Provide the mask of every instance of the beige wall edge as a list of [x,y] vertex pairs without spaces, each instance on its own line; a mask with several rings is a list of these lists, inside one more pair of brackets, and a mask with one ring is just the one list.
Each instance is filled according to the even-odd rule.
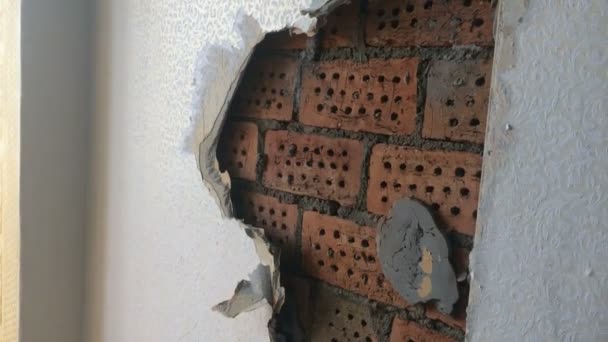
[[0,329],[0,340],[7,342],[17,341],[19,337],[19,262],[20,252],[19,211],[20,115],[20,0],[0,1],[0,197],[0,259],[0,300],[1,306]]

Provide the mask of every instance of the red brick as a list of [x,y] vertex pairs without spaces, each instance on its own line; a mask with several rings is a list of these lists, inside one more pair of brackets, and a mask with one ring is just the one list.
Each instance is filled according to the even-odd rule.
[[265,144],[265,153],[267,157],[267,163],[263,178],[264,186],[303,195],[308,195],[325,199],[334,200],[345,206],[350,206],[355,203],[360,186],[360,178],[363,155],[363,145],[360,141],[348,139],[335,138],[282,131],[270,131],[266,133]]
[[326,19],[326,23],[319,31],[322,36],[321,45],[324,48],[330,48],[349,47],[354,45],[354,42],[358,33],[358,21],[359,1],[353,1],[352,3],[340,6],[331,12]]
[[453,338],[446,336],[422,326],[414,322],[404,320],[396,316],[393,321],[390,337],[390,342],[452,342],[457,340]]
[[383,275],[376,251],[375,229],[358,225],[353,222],[330,216],[322,215],[315,212],[305,212],[303,217],[302,230],[302,243],[303,269],[310,275],[334,285],[362,295],[374,300],[398,306],[404,307],[408,304],[400,297]]
[[304,124],[323,127],[338,128],[355,131],[364,131],[387,134],[412,134],[415,128],[417,89],[416,75],[418,63],[418,58],[403,58],[386,60],[374,59],[365,64],[361,64],[348,60],[340,60],[308,65],[304,67],[299,120]]
[[271,242],[281,248],[282,254],[281,260],[286,264],[293,264],[296,253],[296,229],[298,217],[297,205],[283,203],[277,198],[260,194],[258,193],[248,192],[242,194],[236,199],[237,203],[237,217],[243,218],[245,223],[264,229],[266,235]]
[[313,322],[310,341],[355,341],[376,342],[378,339],[374,331],[371,313],[369,308],[360,304],[339,297],[326,289],[321,289],[313,296],[314,304]]
[[482,157],[476,154],[463,152],[425,151],[410,148],[380,144],[373,147],[370,163],[370,172],[367,195],[367,207],[369,211],[380,214],[387,214],[390,210],[394,201],[406,197],[413,197],[423,202],[437,210],[440,226],[447,230],[455,230],[466,235],[473,235],[475,227],[476,213],[477,208]]
[[307,46],[308,37],[304,34],[298,34],[292,33],[288,30],[281,30],[283,31],[273,32],[267,33],[265,37],[259,45],[259,48],[265,50],[284,50],[305,49]]
[[239,86],[230,111],[231,115],[264,119],[273,119],[285,121],[291,120],[293,109],[293,96],[295,88],[295,82],[297,70],[297,61],[292,57],[274,56],[260,56],[254,57],[247,67],[244,77],[240,86]]
[[243,178],[252,181],[256,179],[257,148],[258,144],[258,130],[256,125],[252,123],[238,122],[227,123],[223,130],[218,149],[218,159],[222,169],[226,169],[231,177]]
[[428,75],[426,102],[422,135],[428,138],[438,139],[471,141],[480,144],[484,142],[485,130],[488,107],[491,69],[491,61],[472,60],[464,61],[448,61],[443,60],[432,62]]
[[375,46],[435,46],[470,45],[491,46],[493,42],[493,8],[490,0],[457,1],[387,0],[372,0],[370,2],[365,24],[367,44]]

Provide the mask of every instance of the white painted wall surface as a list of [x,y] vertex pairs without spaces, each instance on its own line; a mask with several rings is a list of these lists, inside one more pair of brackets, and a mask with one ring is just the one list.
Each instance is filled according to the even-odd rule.
[[[469,309],[467,338],[472,341],[608,341],[608,139],[608,3],[604,0],[510,0],[503,1],[494,64],[492,100],[486,146],[476,243],[472,257],[473,279]],[[508,123],[513,130],[504,130]]]
[[[88,295],[85,340],[93,342],[174,341],[267,341],[268,310],[257,311],[229,320],[210,310],[219,301],[230,297],[237,282],[246,277],[258,262],[250,240],[239,230],[236,222],[223,219],[210,193],[203,185],[197,166],[197,144],[209,130],[240,67],[252,47],[262,38],[263,30],[279,29],[300,17],[299,10],[306,1],[288,0],[275,1],[157,0],[97,0],[97,29],[93,164],[88,271]],[[241,33],[235,25],[242,22]]]

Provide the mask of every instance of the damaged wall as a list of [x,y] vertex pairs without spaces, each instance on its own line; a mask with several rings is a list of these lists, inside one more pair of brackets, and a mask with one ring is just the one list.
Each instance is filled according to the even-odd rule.
[[473,274],[468,322],[468,338],[473,341],[604,341],[608,339],[607,281],[608,239],[608,187],[608,98],[606,94],[608,61],[607,44],[608,2],[600,0],[581,1],[575,0],[510,0],[501,2],[498,26],[492,89],[477,232],[471,265]]
[[[468,290],[466,266],[475,226],[493,47],[492,28],[494,10],[490,1],[466,2],[407,2],[392,0],[357,1],[336,8],[329,16],[319,35],[308,39],[302,36],[289,37],[285,32],[268,35],[255,51],[232,100],[217,152],[220,165],[232,178],[232,198],[235,215],[250,225],[264,228],[270,240],[283,249],[282,270],[284,278],[297,276],[299,282],[326,283],[310,290],[314,299],[318,289],[332,288],[340,295],[326,298],[349,300],[365,299],[360,310],[370,310],[369,337],[380,340],[406,338],[410,327],[456,340],[463,337]],[[450,270],[447,245],[452,251],[450,259],[461,276],[460,299],[452,316],[439,313],[435,306],[405,302],[386,278],[393,273],[383,273],[376,246],[378,225],[398,200],[410,196],[422,202],[435,215],[439,230],[447,235],[448,243],[443,249],[433,247],[436,258],[444,252],[444,261],[433,265],[433,279],[438,279],[442,266]],[[350,323],[347,315],[337,315],[330,320],[334,328],[318,326],[318,318],[313,322],[311,335],[323,340],[345,340],[357,331]],[[444,292],[450,303],[441,308],[449,313],[458,295],[453,274],[451,283],[429,283],[421,297]],[[397,324],[407,328],[390,334],[390,321],[409,319],[410,324]],[[321,309],[312,307],[312,317],[322,317]],[[412,263],[417,263],[418,248],[410,254]],[[348,334],[334,327],[348,324]],[[430,215],[424,226],[432,226]]]

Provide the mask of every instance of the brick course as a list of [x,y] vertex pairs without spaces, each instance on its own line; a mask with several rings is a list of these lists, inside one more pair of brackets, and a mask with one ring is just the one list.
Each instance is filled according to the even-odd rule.
[[293,96],[295,89],[295,82],[297,71],[297,62],[295,58],[283,57],[280,55],[272,55],[268,56],[255,56],[247,68],[241,84],[238,89],[234,98],[230,113],[234,116],[246,117],[262,119],[271,119],[285,121],[291,120],[293,109]]
[[256,180],[256,174],[257,153],[258,137],[258,130],[256,124],[241,122],[229,122],[224,129],[225,134],[220,141],[218,155],[221,167],[227,170],[230,176],[250,180]]
[[360,187],[360,179],[363,156],[363,146],[360,141],[296,133],[285,131],[269,131],[266,135],[264,148],[267,158],[267,163],[263,178],[264,185],[271,188],[325,199],[334,200],[343,205],[349,206],[354,204]]
[[302,240],[302,252],[303,268],[307,274],[325,281],[329,283],[355,292],[374,300],[402,307],[408,306],[405,302],[385,279],[380,266],[376,251],[375,229],[358,225],[350,221],[313,212],[305,212],[303,217]]
[[493,10],[490,0],[459,1],[399,0],[370,0],[366,20],[365,31],[367,44],[374,46],[435,46],[468,45],[488,46],[493,44],[492,28]]
[[391,209],[393,202],[400,198],[407,197],[415,198],[425,203],[436,211],[444,225],[439,225],[448,230],[455,230],[466,235],[474,235],[481,166],[481,156],[476,154],[461,152],[425,151],[413,148],[379,144],[373,148],[370,164],[370,173],[367,194],[367,208],[372,212],[380,214],[387,214]]
[[422,135],[427,138],[447,140],[462,140],[482,144],[484,139],[489,98],[489,88],[485,83],[490,81],[491,64],[488,60],[446,61],[442,60],[431,63],[428,75],[426,103]]
[[310,64],[304,67],[300,112],[300,121],[308,125],[333,128],[340,128],[353,131],[363,131],[387,134],[412,134],[415,128],[417,89],[417,74],[418,58],[404,58],[388,60],[372,60],[365,64],[342,60]]

